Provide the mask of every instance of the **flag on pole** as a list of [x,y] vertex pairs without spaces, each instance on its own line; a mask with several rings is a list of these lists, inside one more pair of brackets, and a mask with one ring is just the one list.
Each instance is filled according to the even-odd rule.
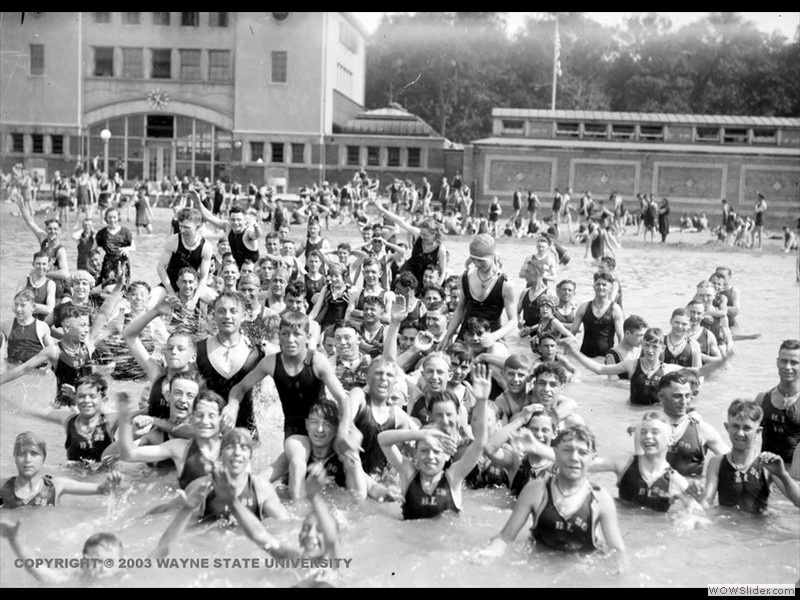
[[558,29],[558,23],[556,19],[555,39],[554,46],[554,59],[555,69],[558,76],[561,77],[562,75],[560,56],[561,47],[560,36]]

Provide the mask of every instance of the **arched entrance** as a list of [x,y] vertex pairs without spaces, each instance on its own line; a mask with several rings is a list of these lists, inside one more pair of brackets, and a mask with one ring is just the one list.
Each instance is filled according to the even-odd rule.
[[125,180],[160,180],[174,175],[214,179],[218,177],[225,179],[230,170],[233,148],[233,133],[203,119],[159,112],[130,114],[96,122],[89,127],[87,154],[90,159],[96,159],[102,169],[105,153],[105,144],[99,133],[104,129],[108,128],[112,135],[108,142],[109,172],[121,171]]

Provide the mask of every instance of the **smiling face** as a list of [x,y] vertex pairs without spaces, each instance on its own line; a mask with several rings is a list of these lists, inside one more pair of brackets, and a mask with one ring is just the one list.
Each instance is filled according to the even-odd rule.
[[690,319],[688,316],[676,315],[670,321],[673,336],[677,338],[681,338],[685,337],[690,327]]
[[220,407],[214,402],[206,400],[196,401],[192,415],[192,421],[196,436],[201,439],[210,439],[216,436],[220,433]]
[[50,222],[45,225],[45,230],[48,240],[53,241],[57,240],[61,233],[61,227],[58,222]]
[[271,281],[271,287],[270,289],[273,296],[277,298],[282,298],[285,293],[286,287],[289,283],[286,277],[274,275]]
[[214,322],[216,323],[218,332],[230,335],[236,333],[242,325],[242,307],[237,301],[232,298],[220,298],[214,306]]
[[236,233],[241,233],[245,228],[246,222],[244,213],[238,212],[231,212],[229,218],[232,230]]
[[198,281],[196,276],[192,273],[188,273],[181,274],[177,282],[180,299],[185,302],[189,300],[194,294],[198,286]]
[[458,437],[458,410],[454,403],[450,401],[440,401],[433,404],[430,411],[431,421],[439,430],[453,437]]
[[788,387],[796,385],[798,381],[798,374],[800,367],[800,350],[781,349],[779,353],[777,361],[778,372],[781,384]]
[[724,425],[732,444],[732,447],[736,450],[744,451],[748,450],[754,446],[762,429],[760,424],[748,418],[745,414],[740,414],[733,417],[729,416]]
[[89,297],[91,290],[91,282],[83,278],[78,279],[72,279],[72,290],[73,300],[78,300],[79,303],[84,303]]
[[450,384],[457,384],[463,382],[470,374],[472,367],[472,362],[468,360],[461,362],[454,362],[451,357]]
[[699,302],[695,303],[688,304],[687,310],[689,314],[689,320],[692,327],[698,326],[704,314],[704,305]]
[[661,342],[646,341],[648,342],[643,342],[642,347],[641,356],[648,359],[652,363],[659,361],[665,345]]
[[661,401],[664,412],[669,418],[679,418],[685,415],[691,404],[693,396],[691,386],[688,382],[683,384],[675,381],[671,381],[670,385],[659,390],[658,396]]
[[96,415],[99,411],[104,398],[99,389],[95,386],[91,384],[82,384],[77,387],[75,395],[75,404],[81,416],[85,418],[90,418]]
[[427,314],[425,318],[425,323],[428,331],[434,338],[438,339],[446,332],[447,326],[447,319],[440,311],[436,311]]
[[546,413],[532,417],[528,422],[527,427],[538,441],[549,446],[552,442],[555,436],[553,421]]
[[414,461],[416,466],[420,473],[428,477],[434,476],[438,474],[444,469],[448,456],[440,444],[434,443],[432,446],[429,442],[417,442],[414,457]]
[[560,394],[563,390],[563,385],[554,373],[543,372],[539,374],[534,383],[534,394],[538,402],[546,406],[555,406],[560,398]]
[[13,307],[14,317],[21,323],[26,323],[33,317],[34,305],[32,301],[19,298],[14,300]]
[[648,419],[642,421],[639,428],[639,444],[646,456],[665,456],[670,446],[672,438],[672,430],[670,425],[658,419]]
[[398,352],[401,354],[411,347],[419,331],[419,329],[412,327],[406,327],[400,331],[397,342],[398,348]]
[[357,356],[358,346],[358,335],[352,327],[340,327],[335,332],[334,336],[337,356],[346,360],[352,359]]
[[445,391],[450,375],[450,370],[446,362],[435,357],[424,366],[422,376],[426,383],[426,390],[433,391]]
[[559,287],[557,291],[559,299],[561,305],[566,305],[571,301],[574,296],[575,292],[575,287],[571,284],[566,283]]
[[526,368],[503,368],[503,377],[508,390],[513,394],[519,394],[525,391],[528,373]]
[[39,447],[32,445],[27,445],[18,449],[14,455],[14,459],[16,466],[19,475],[26,478],[31,478],[37,474],[42,468],[45,460],[45,456],[42,452]]
[[71,317],[63,321],[64,337],[73,342],[79,342],[84,343],[88,337],[90,328],[88,315],[83,315],[79,316]]
[[238,289],[243,295],[245,299],[246,305],[249,308],[254,308],[258,303],[258,296],[260,292],[260,288],[256,285],[249,283],[245,283],[247,284],[240,285]]
[[311,444],[314,447],[323,451],[332,445],[336,432],[336,425],[316,411],[310,414],[306,421],[306,426]]
[[116,227],[119,223],[119,215],[118,211],[114,210],[110,210],[106,212],[105,220],[106,224],[112,229]]
[[47,256],[38,256],[32,261],[33,269],[37,277],[40,279],[46,275],[49,270],[50,266],[50,258]]
[[199,386],[197,382],[189,379],[177,378],[172,381],[169,393],[170,417],[176,422],[182,422],[191,414],[192,408],[199,392]]

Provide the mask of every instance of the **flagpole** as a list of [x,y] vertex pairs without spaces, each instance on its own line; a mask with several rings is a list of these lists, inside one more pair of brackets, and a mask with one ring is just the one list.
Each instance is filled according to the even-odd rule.
[[555,27],[553,59],[552,91],[551,110],[556,110],[556,94],[558,63],[560,59],[559,55],[560,53],[560,45],[558,25],[558,16],[556,12]]

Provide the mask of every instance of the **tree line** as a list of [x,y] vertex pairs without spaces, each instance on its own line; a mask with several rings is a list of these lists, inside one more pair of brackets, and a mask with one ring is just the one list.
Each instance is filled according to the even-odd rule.
[[[559,14],[561,75],[558,79],[556,109],[797,117],[800,113],[800,42],[797,31],[792,41],[777,33],[764,34],[738,13],[714,13],[675,30],[668,18],[655,14],[637,14],[618,27],[606,27],[577,12]],[[422,12],[387,14],[367,44],[366,105],[378,108],[394,102],[422,118],[441,134],[454,142],[467,142],[491,135],[491,108],[551,108],[554,26],[554,14],[528,18],[522,28],[511,36],[506,31],[506,12]]]

